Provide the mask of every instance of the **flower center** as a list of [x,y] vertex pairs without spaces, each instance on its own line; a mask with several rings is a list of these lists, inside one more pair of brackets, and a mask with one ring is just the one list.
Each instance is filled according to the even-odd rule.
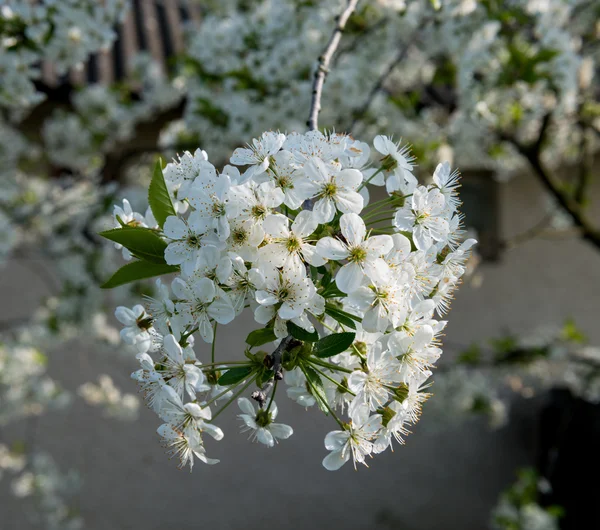
[[214,202],[212,208],[212,213],[214,217],[220,217],[224,215],[225,215],[225,206],[224,204],[219,202]]
[[187,242],[190,247],[192,247],[196,248],[200,246],[200,238],[194,234],[190,234],[187,239]]
[[293,183],[290,177],[288,176],[280,176],[276,178],[276,183],[282,190],[293,189]]
[[349,254],[348,261],[355,263],[360,263],[364,262],[367,256],[367,253],[365,249],[359,246],[357,246],[350,249]]
[[255,205],[251,210],[251,216],[257,219],[262,219],[266,216],[267,210],[263,205]]
[[243,244],[247,239],[247,235],[246,231],[240,228],[241,229],[235,229],[232,233],[232,237],[235,243],[239,244]]
[[286,247],[289,253],[291,253],[298,252],[301,248],[301,243],[299,239],[295,236],[294,235],[290,235],[286,242]]
[[255,420],[257,424],[261,427],[267,427],[271,422],[271,414],[265,410],[261,409],[260,409],[257,414]]
[[322,193],[323,197],[327,198],[331,198],[335,196],[337,192],[337,187],[335,183],[334,182],[330,182],[326,184],[325,184],[322,190]]

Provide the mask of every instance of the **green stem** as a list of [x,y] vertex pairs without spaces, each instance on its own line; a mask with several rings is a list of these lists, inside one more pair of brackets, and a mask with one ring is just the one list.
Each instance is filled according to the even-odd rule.
[[395,216],[391,216],[393,217],[387,217],[370,220],[369,220],[364,224],[368,225],[381,222],[390,221],[395,219]]
[[[232,390],[228,387],[223,391],[216,396],[209,400],[209,401],[202,405],[204,407],[208,406]],[[235,388],[244,381],[242,380],[233,387]]]
[[[344,425],[332,409],[326,399],[322,399],[323,404],[324,404],[328,411],[338,424],[343,431],[344,429]],[[316,400],[318,400],[318,394],[306,372],[303,366],[301,364],[299,365],[304,375],[308,384],[311,389]]]
[[208,368],[213,369],[216,367],[224,367],[232,365],[245,365],[249,366],[251,363],[248,361],[225,361],[223,362],[218,362],[205,364],[201,365],[201,369],[203,369]]
[[214,421],[232,402],[247,388],[252,384],[257,377],[256,373],[239,391],[235,393],[219,411],[214,415],[210,421],[210,422],[214,422]]
[[337,381],[315,366],[314,368],[317,372],[330,381],[346,392],[352,395],[352,396],[356,396],[356,394],[355,394],[346,387],[344,387],[341,383]]
[[268,414],[272,404],[273,403],[277,387],[278,381],[275,377],[274,384],[274,386],[272,391],[270,399],[266,412]]
[[307,361],[313,364],[316,364],[323,367],[331,369],[333,371],[339,371],[347,373],[352,373],[352,370],[347,369],[334,364],[323,361],[317,358],[312,357],[307,359]]
[[211,350],[211,361],[214,365],[215,361],[215,347],[216,341],[217,327],[217,323],[215,320],[213,328],[213,340]]
[[383,166],[376,171],[376,172],[371,175],[368,180],[362,183],[356,191],[358,192],[364,187],[378,174],[383,170]]

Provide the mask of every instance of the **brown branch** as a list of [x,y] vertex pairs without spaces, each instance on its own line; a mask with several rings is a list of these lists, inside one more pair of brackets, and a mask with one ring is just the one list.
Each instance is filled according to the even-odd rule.
[[559,206],[568,214],[575,226],[581,230],[581,237],[586,241],[593,245],[600,250],[600,230],[596,229],[586,218],[583,213],[581,205],[576,202],[569,194],[562,190],[560,185],[544,166],[541,161],[541,151],[551,119],[551,114],[549,113],[544,116],[537,140],[531,144],[523,144],[513,137],[500,132],[498,134],[501,139],[509,142],[514,145],[517,149],[526,159],[540,182],[551,196],[555,199]]
[[522,244],[527,242],[543,234],[549,223],[551,222],[553,214],[549,211],[543,218],[530,228],[501,243],[502,249],[511,250]]
[[326,76],[329,70],[329,65],[341,39],[342,33],[349,18],[356,8],[359,0],[348,0],[347,6],[337,19],[337,24],[323,53],[319,58],[317,67],[314,78],[310,111],[307,123],[308,128],[312,131],[318,129],[318,115],[321,108],[321,102],[322,92]]
[[353,119],[348,130],[350,133],[354,129],[355,125],[365,116],[375,97],[382,88],[385,82],[389,77],[397,66],[404,60],[412,43],[412,35],[393,60],[388,65],[379,77],[360,108],[353,113]]

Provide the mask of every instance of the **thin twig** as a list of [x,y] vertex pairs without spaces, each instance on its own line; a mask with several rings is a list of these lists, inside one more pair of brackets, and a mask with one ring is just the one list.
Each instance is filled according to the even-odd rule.
[[541,162],[541,151],[550,122],[551,118],[551,114],[549,113],[544,116],[537,141],[527,145],[520,142],[515,138],[500,132],[498,134],[500,138],[513,144],[522,155],[526,158],[538,179],[558,204],[569,216],[575,225],[581,229],[581,237],[600,250],[600,230],[596,229],[585,217],[582,211],[582,207],[566,192],[562,190],[560,185],[548,171]]
[[280,343],[271,355],[272,363],[272,369],[274,373],[274,377],[267,382],[263,387],[253,392],[251,396],[258,403],[261,408],[263,407],[272,388],[274,387],[275,381],[283,379],[283,373],[281,364],[282,360],[282,355],[293,340],[293,336],[289,335],[282,339]]
[[543,218],[530,228],[501,243],[502,247],[508,250],[511,250],[522,244],[543,234],[546,228],[551,221],[553,216],[553,212],[548,212],[543,217]]
[[318,115],[321,108],[321,99],[324,82],[329,69],[329,65],[341,39],[342,33],[347,21],[356,8],[359,0],[349,0],[347,6],[338,18],[336,26],[326,47],[323,53],[319,58],[317,67],[314,78],[311,105],[307,125],[310,131],[318,130]]
[[376,96],[382,89],[384,84],[395,69],[405,58],[413,42],[414,32],[402,47],[396,56],[388,65],[379,77],[362,104],[357,110],[353,112],[352,121],[348,130],[348,131],[352,132],[356,124],[364,117]]

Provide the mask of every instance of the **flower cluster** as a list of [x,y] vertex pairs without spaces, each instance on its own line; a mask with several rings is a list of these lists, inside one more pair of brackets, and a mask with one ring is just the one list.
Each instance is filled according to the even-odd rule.
[[111,0],[100,3],[83,0],[67,0],[32,3],[19,0],[9,0],[0,7],[0,69],[3,81],[0,90],[0,105],[18,109],[39,103],[44,97],[35,87],[34,81],[40,77],[40,61],[51,61],[61,75],[73,66],[80,65],[91,54],[99,49],[108,47],[116,38],[114,27],[117,22],[122,22],[129,5],[126,0]]
[[[360,5],[345,32],[345,43],[328,78],[321,119],[325,124],[342,124],[369,140],[382,128],[411,139],[416,149],[429,155],[444,146],[452,149],[461,165],[489,166],[506,175],[524,167],[524,162],[496,132],[518,136],[524,143],[535,140],[544,116],[551,111],[554,134],[548,136],[544,157],[552,166],[568,158],[576,159],[579,142],[585,137],[598,150],[598,141],[576,125],[581,112],[598,123],[598,110],[592,104],[599,76],[594,76],[594,42],[597,38],[593,6],[585,0],[571,2],[520,0],[508,4],[452,0],[440,2],[392,2],[380,0]],[[303,111],[310,103],[313,63],[329,34],[333,18],[343,9],[344,1],[298,3],[292,0],[261,0],[248,9],[241,8],[244,2],[232,2],[210,11],[199,28],[190,33],[186,51],[191,62],[185,118],[187,129],[201,134],[202,144],[218,157],[231,144],[274,125],[287,130],[301,128],[305,119]],[[377,86],[370,99],[365,86]]]
[[[322,463],[330,471],[350,460],[365,464],[367,456],[385,451],[395,439],[401,443],[410,425],[417,422],[430,385],[431,369],[441,354],[439,336],[447,323],[434,317],[445,313],[462,274],[474,239],[463,240],[458,194],[458,173],[440,163],[428,185],[420,185],[413,173],[414,161],[408,149],[381,135],[374,140],[377,163],[372,166],[370,146],[343,134],[312,131],[305,134],[266,132],[243,148],[235,149],[228,165],[218,172],[204,151],[186,152],[163,169],[157,165],[149,190],[150,216],[133,212],[127,203],[115,207],[115,228],[101,234],[126,249],[131,260],[106,283],[109,287],[146,277],[176,272],[170,283],[157,279],[157,296],[134,308],[119,307],[115,315],[124,326],[121,337],[139,352],[140,369],[133,374],[149,405],[164,422],[158,430],[170,452],[191,468],[195,456],[206,463],[216,463],[206,455],[203,437],[207,434],[220,441],[224,432],[213,423],[222,410],[237,398],[244,430],[251,430],[251,437],[269,446],[292,435],[292,427],[274,422],[277,412],[274,398],[280,379],[287,385],[287,395],[305,408],[316,405],[338,423],[339,429],[326,435],[325,446],[331,452]],[[248,307],[261,327],[247,337],[245,359],[217,361],[215,344],[217,327],[231,322]],[[210,361],[196,357],[194,336],[213,346]],[[259,388],[251,395],[258,407],[241,394],[253,383]],[[252,349],[271,342],[277,345],[272,354]],[[220,400],[226,403],[213,416],[212,409]],[[374,202],[369,193],[384,197]]]

